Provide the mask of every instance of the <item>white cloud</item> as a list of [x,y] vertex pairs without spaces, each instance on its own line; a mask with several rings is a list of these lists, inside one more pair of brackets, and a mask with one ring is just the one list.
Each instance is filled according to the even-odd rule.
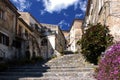
[[64,16],[69,16],[65,13],[63,13]]
[[40,12],[41,15],[44,15],[45,13],[44,9],[43,11],[42,9]]
[[44,5],[45,9],[45,11],[50,12],[48,13],[59,12],[64,9],[67,9],[69,6],[74,5],[80,1],[78,0],[43,0]]
[[80,5],[80,9],[84,12],[86,11],[87,0],[83,0],[85,1],[80,1],[79,4]]
[[42,0],[44,8],[45,8],[44,11],[46,11],[50,13],[56,12],[60,12],[61,10],[66,9],[70,6],[74,5],[74,10],[76,10],[78,8],[82,10],[84,12],[86,9],[87,0]]
[[11,0],[14,4],[15,2],[15,4],[19,11],[24,11],[25,9],[29,9],[31,5],[31,3],[27,0]]
[[63,29],[65,27],[69,27],[71,25],[64,20],[61,20],[58,24],[60,27],[61,28]]
[[76,10],[77,9],[79,4],[77,3],[75,3],[74,6],[74,10]]
[[80,18],[83,14],[77,14],[76,13],[75,18]]
[[[84,12],[86,9],[87,0],[35,0],[38,2],[42,1],[44,3],[42,4],[44,7],[44,13],[46,11],[50,13],[56,12],[60,12],[61,10],[66,9],[70,6],[74,5],[74,10],[78,9],[78,8],[82,10]],[[20,11],[24,11],[25,9],[29,9],[32,3],[28,0],[11,0],[14,4],[15,2],[15,4]]]

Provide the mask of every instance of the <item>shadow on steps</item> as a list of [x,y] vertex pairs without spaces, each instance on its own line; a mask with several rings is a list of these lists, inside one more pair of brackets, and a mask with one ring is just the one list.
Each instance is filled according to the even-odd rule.
[[0,80],[30,80],[28,79],[24,79],[27,78],[38,78],[43,76],[43,73],[47,72],[48,69],[50,69],[50,67],[46,65],[43,65],[47,62],[46,61],[42,62],[37,62],[33,64],[29,64],[23,65],[19,66],[21,65],[16,66],[18,65],[14,66],[7,67],[9,68],[4,71],[0,72]]

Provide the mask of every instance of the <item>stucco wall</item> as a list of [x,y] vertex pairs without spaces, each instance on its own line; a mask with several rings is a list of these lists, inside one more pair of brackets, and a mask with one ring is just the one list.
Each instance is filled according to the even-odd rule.
[[76,44],[79,39],[81,38],[82,34],[82,27],[81,29],[82,25],[82,20],[75,20],[73,23],[73,24],[70,31],[70,44],[69,42],[70,46],[70,50],[74,52],[78,50],[78,48],[77,44]]

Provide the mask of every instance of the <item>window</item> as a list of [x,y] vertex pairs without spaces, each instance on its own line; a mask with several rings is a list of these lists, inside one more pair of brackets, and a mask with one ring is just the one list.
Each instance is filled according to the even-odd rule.
[[0,33],[0,43],[5,45],[8,46],[9,46],[9,37],[5,35],[2,33]]
[[41,42],[41,46],[47,46],[48,43],[47,39],[43,39]]
[[27,40],[29,35],[26,29],[25,31],[25,38],[26,36]]
[[38,30],[39,29],[38,24],[34,24],[35,29]]
[[0,19],[4,19],[4,12],[1,8],[0,11]]
[[13,42],[12,46],[16,48],[21,48],[21,42],[18,40],[13,40]]
[[21,36],[22,36],[22,32],[20,31],[22,31],[22,27],[19,25],[18,31],[18,35]]

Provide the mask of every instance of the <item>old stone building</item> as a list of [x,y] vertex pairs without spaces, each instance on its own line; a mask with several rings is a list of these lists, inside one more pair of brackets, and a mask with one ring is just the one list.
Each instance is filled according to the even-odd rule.
[[77,42],[82,36],[82,23],[83,21],[79,19],[75,19],[73,22],[72,26],[71,27],[69,35],[70,37],[70,41],[68,45],[68,50],[70,50],[74,52],[78,51],[79,47],[77,44]]
[[62,53],[66,48],[67,43],[63,33],[62,32],[62,31],[59,27],[58,25],[48,24],[41,23],[42,26],[47,28],[51,30],[52,32],[53,33],[47,36],[50,38],[48,38],[51,43],[54,50],[55,55],[59,56],[61,51]]
[[18,18],[18,21],[16,29],[16,35],[15,39],[16,39],[14,42],[14,46],[17,48],[16,53],[16,57],[19,59],[26,58],[30,59],[36,56],[37,56],[41,55],[37,53],[40,53],[39,48],[39,44],[38,44],[36,39],[34,35],[33,34],[33,29],[31,28],[30,27],[22,18]]
[[66,48],[66,40],[60,28],[56,25],[44,24],[40,24],[30,13],[26,12],[18,12],[16,7],[8,0],[1,0],[0,3],[0,60],[4,60],[4,59],[8,60],[13,59],[21,59],[26,58],[30,59],[36,56],[40,56],[44,58],[45,59],[52,57],[54,55],[60,55],[59,53],[64,51]]
[[38,25],[40,24],[32,17],[32,15],[26,12],[18,12],[21,14],[20,18],[25,21],[23,22],[26,23],[27,26],[28,24],[29,34],[27,30],[25,31],[26,30],[22,30],[22,34],[25,35],[23,34],[28,35],[28,39],[26,40],[27,42],[26,47],[27,45],[28,50],[26,51],[25,52],[26,55],[27,53],[30,58],[37,56],[41,56],[40,46],[41,48],[40,43],[40,37],[41,35],[38,30],[38,29],[42,28]]
[[[41,56],[45,59],[50,58],[53,54],[53,49],[49,41],[47,36],[49,32],[49,30],[48,29],[43,27],[30,13],[26,12],[18,12],[21,14],[21,18],[24,19],[24,20],[29,26],[32,30],[32,35],[35,37],[31,39],[34,39],[35,38],[34,42],[35,40],[36,40],[36,44],[33,45],[34,41],[33,43],[32,41],[30,44],[31,45],[30,48],[30,53],[32,56],[34,52],[35,54]],[[33,47],[35,48],[32,48]]]
[[120,41],[120,0],[88,0],[87,11],[86,10],[86,15],[84,23],[84,28],[87,28],[88,24],[94,24],[101,23],[101,24],[109,26],[110,34],[112,34],[114,38],[114,42],[119,41]]
[[19,17],[19,13],[17,11],[16,7],[8,0],[0,0],[0,59],[5,59],[9,60],[14,59],[15,51],[16,50],[14,46],[13,47],[13,42],[15,39],[15,30],[17,23],[17,18]]

